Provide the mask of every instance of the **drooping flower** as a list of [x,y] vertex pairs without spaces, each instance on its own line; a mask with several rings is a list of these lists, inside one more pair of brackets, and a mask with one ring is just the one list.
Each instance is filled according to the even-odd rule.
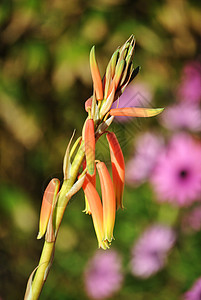
[[107,134],[107,138],[110,150],[110,152],[112,167],[113,181],[114,189],[116,200],[117,210],[119,207],[123,208],[123,195],[125,179],[125,166],[124,159],[122,151],[115,134],[111,132],[110,132],[108,133]]
[[180,103],[169,107],[165,110],[161,117],[161,123],[168,129],[172,130],[181,129],[185,129],[193,131],[200,131],[201,129],[201,111],[198,105],[183,102],[185,103]]
[[88,171],[90,175],[93,175],[94,171],[95,163],[95,140],[94,127],[94,123],[93,119],[87,119],[84,130],[84,139],[85,147],[86,163]]
[[87,174],[87,176],[82,187],[84,191],[86,197],[89,204],[90,209],[94,226],[95,231],[97,236],[99,247],[100,248],[107,249],[108,247],[107,242],[104,241],[104,237],[103,220],[103,209],[102,205],[101,200],[97,191]]
[[112,181],[109,173],[106,166],[103,162],[98,162],[97,164],[97,168],[100,180],[101,186],[102,197],[103,209],[103,225],[104,237],[103,239],[108,241],[111,242],[114,237],[113,236],[113,230],[115,221],[116,207],[116,202],[114,190]]
[[183,72],[181,83],[178,88],[177,95],[177,96],[179,100],[184,101],[191,103],[199,103],[201,100],[201,66],[200,62],[196,61],[192,62],[190,62],[184,67]]
[[192,287],[188,292],[186,292],[183,299],[186,300],[200,300],[201,294],[201,278],[198,278]]
[[111,250],[106,252],[101,251],[99,250],[91,260],[87,263],[84,274],[84,278],[85,288],[87,293],[90,298],[95,299],[105,299],[110,297],[120,290],[123,280],[123,275],[122,270],[121,259],[117,252]]
[[[96,189],[96,168],[94,168],[94,172],[93,175],[87,174],[87,176],[89,180],[94,186]],[[87,214],[91,215],[91,211],[88,200],[87,199],[86,194],[85,196],[85,209],[82,211],[85,212]],[[83,164],[83,170],[86,166],[86,161],[84,161]]]
[[146,180],[148,179],[151,174],[152,171],[155,166],[159,153],[161,152],[164,146],[164,143],[162,137],[161,137],[156,134],[149,132],[145,132],[137,137],[136,139],[135,146],[135,152],[133,156],[127,163],[126,166],[126,182],[131,185],[136,185],[134,186],[141,184]]
[[194,139],[190,135],[183,133],[178,133],[173,136],[167,147],[163,150],[159,156],[151,178],[151,182],[159,202],[168,201],[172,203],[176,204],[180,206],[185,206],[189,205],[200,198],[201,192],[201,146],[200,142]]
[[143,234],[135,243],[132,250],[131,269],[133,275],[139,277],[143,278],[147,278],[151,276],[160,270],[165,266],[167,260],[167,256],[169,251],[173,246],[175,242],[176,238],[175,232],[170,228],[163,225],[154,225],[146,230]]

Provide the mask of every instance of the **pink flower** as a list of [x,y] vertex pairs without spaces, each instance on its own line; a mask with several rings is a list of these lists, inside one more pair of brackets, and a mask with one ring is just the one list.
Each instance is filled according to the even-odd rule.
[[185,292],[184,299],[185,300],[200,300],[201,294],[201,278],[199,278],[194,284],[192,288],[186,293]]
[[173,247],[176,237],[175,233],[171,228],[161,225],[154,225],[146,230],[143,234],[134,245],[132,251],[131,269],[133,275],[143,278],[147,278],[154,274],[163,268],[166,262],[167,258],[168,251]]
[[201,112],[200,108],[196,105],[193,105],[189,103],[180,103],[166,108],[161,116],[161,123],[168,129],[172,130],[181,129],[185,129],[193,131],[200,131],[201,129]]
[[189,205],[200,198],[201,194],[201,144],[189,135],[184,133],[174,135],[170,142],[168,146],[163,150],[159,156],[151,178],[151,182],[159,201],[168,201],[172,203],[176,204],[180,206],[185,206]]
[[150,132],[146,132],[141,135],[136,139],[135,146],[136,146],[135,155],[127,162],[126,167],[126,182],[131,185],[137,185],[143,183],[150,175],[155,165],[157,158],[163,147],[163,139],[155,134]]
[[196,103],[200,101],[201,99],[201,64],[197,61],[196,61],[188,63],[184,68],[183,71],[182,80],[177,93],[180,100],[192,103],[192,102]]
[[120,289],[122,285],[123,280],[123,276],[121,266],[121,258],[116,252],[111,250],[106,252],[98,250],[94,257],[88,262],[84,275],[85,286],[88,296],[93,299],[104,299],[110,297]]

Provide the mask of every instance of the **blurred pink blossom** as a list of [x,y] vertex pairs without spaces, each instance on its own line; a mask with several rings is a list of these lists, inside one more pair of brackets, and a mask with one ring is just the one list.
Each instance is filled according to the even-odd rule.
[[185,102],[183,103],[176,104],[166,108],[161,116],[161,123],[168,129],[172,130],[181,129],[185,129],[193,131],[200,131],[201,129],[201,112],[200,108],[196,105],[190,104]]
[[167,255],[169,251],[173,246],[176,239],[176,235],[174,231],[170,228],[163,225],[154,225],[146,230],[140,238],[136,242],[133,247],[132,252],[131,268],[133,275],[143,278],[147,278],[151,276],[163,268],[165,264],[167,259]]
[[160,154],[159,156],[151,178],[151,182],[159,201],[168,201],[172,203],[176,204],[180,206],[186,206],[201,198],[201,143],[199,142],[189,135],[185,133],[178,133],[173,136],[168,145]]
[[184,298],[184,300],[200,300],[201,296],[201,278],[197,279],[197,280],[189,291],[185,293]]
[[110,297],[121,288],[123,280],[123,275],[122,270],[121,259],[119,255],[113,250],[109,250],[105,252],[100,250],[98,250],[94,257],[88,262],[84,275],[85,285],[86,290],[89,297],[93,299],[104,299]]
[[141,135],[137,138],[135,142],[136,148],[134,156],[127,162],[126,167],[126,182],[131,185],[138,185],[144,182],[150,175],[155,165],[158,156],[160,152],[161,152],[164,145],[162,137],[161,137],[156,134],[150,132],[146,132]]
[[178,99],[182,101],[198,103],[201,99],[201,63],[197,61],[192,61],[194,62],[190,62],[184,67],[182,77],[181,83],[178,88],[177,95]]

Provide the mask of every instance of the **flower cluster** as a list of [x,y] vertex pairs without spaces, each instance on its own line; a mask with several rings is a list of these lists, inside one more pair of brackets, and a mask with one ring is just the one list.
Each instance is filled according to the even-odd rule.
[[[34,300],[38,298],[52,262],[57,234],[67,205],[72,196],[82,188],[84,192],[86,205],[84,210],[87,214],[91,215],[98,242],[98,247],[104,249],[108,249],[113,239],[113,233],[117,208],[123,208],[123,194],[125,178],[125,167],[123,153],[114,132],[108,132],[108,128],[112,122],[115,116],[144,117],[151,117],[159,114],[163,109],[156,109],[133,107],[118,107],[119,98],[127,86],[139,72],[139,67],[134,68],[132,61],[135,43],[133,34],[125,43],[114,52],[107,66],[105,74],[102,80],[95,56],[95,49],[93,46],[90,53],[90,66],[93,83],[93,94],[85,103],[85,109],[88,114],[82,130],[82,134],[71,147],[74,134],[72,136],[66,150],[63,163],[63,170],[64,180],[60,189],[60,180],[55,178],[50,181],[44,193],[40,215],[38,239],[42,238],[45,234],[45,241],[39,266],[31,273],[26,289],[25,299],[29,299],[31,294]],[[112,178],[104,162],[96,160],[95,153],[96,142],[104,133],[106,135],[109,147],[112,166]],[[98,173],[101,186],[101,197],[96,189],[96,173]],[[113,103],[117,100],[117,106],[112,108]],[[34,272],[36,272],[33,283],[31,284]]]
[[[70,188],[62,198],[59,189],[59,183],[58,179],[52,179],[47,188],[44,194],[42,205],[38,238],[41,238],[47,230],[46,237],[46,241],[54,241],[57,230],[54,230],[52,220],[55,206],[66,206],[71,197],[82,187],[85,195],[85,213],[91,215],[98,242],[100,248],[107,249],[112,241],[116,210],[123,207],[123,194],[125,178],[125,167],[123,153],[114,133],[107,131],[115,116],[144,117],[150,117],[158,114],[164,109],[157,109],[133,107],[118,107],[118,100],[114,109],[113,104],[119,98],[127,86],[138,73],[139,67],[133,68],[132,58],[135,44],[135,40],[132,35],[124,44],[124,45],[116,50],[109,61],[104,77],[102,80],[95,56],[95,49],[93,46],[90,53],[90,66],[93,83],[93,94],[85,103],[85,109],[88,115],[83,127],[82,134],[77,140],[71,148],[72,137],[66,150],[63,166],[64,181]],[[104,162],[96,160],[95,153],[96,142],[104,133],[106,135],[109,147],[112,166],[112,178]],[[101,186],[101,198],[96,189],[96,173],[98,173]],[[57,209],[55,219],[59,213]]]

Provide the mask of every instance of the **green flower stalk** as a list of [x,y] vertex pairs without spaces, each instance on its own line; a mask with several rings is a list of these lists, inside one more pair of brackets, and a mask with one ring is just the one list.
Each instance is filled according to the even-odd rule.
[[[106,250],[109,248],[113,238],[113,232],[115,221],[116,210],[124,207],[122,202],[125,177],[125,167],[123,154],[117,139],[114,133],[108,132],[108,128],[112,122],[115,116],[151,117],[157,115],[162,112],[162,108],[155,109],[130,107],[122,108],[115,108],[111,109],[113,102],[118,99],[128,85],[139,72],[139,67],[134,68],[132,61],[135,43],[134,35],[130,35],[132,36],[120,47],[114,52],[107,66],[103,80],[101,77],[95,55],[95,47],[92,47],[90,54],[90,66],[93,84],[93,94],[85,103],[85,109],[88,114],[87,118],[83,125],[82,134],[71,147],[74,136],[74,132],[71,138],[66,150],[63,163],[63,173],[64,179],[61,188],[59,180],[55,178],[50,181],[44,193],[41,209],[39,225],[39,232],[37,238],[40,239],[45,236],[44,246],[42,251],[40,260],[38,265],[31,274],[28,281],[24,300],[34,300],[38,299],[48,275],[53,260],[56,240],[63,216],[67,205],[72,196],[82,188],[85,194],[85,213],[90,214],[92,218],[98,242],[98,247]],[[112,178],[104,163],[96,160],[95,155],[95,148],[97,140],[104,134],[107,134],[107,139],[110,151],[112,166]],[[96,188],[96,173],[100,176],[101,190],[102,198],[98,193]]]

